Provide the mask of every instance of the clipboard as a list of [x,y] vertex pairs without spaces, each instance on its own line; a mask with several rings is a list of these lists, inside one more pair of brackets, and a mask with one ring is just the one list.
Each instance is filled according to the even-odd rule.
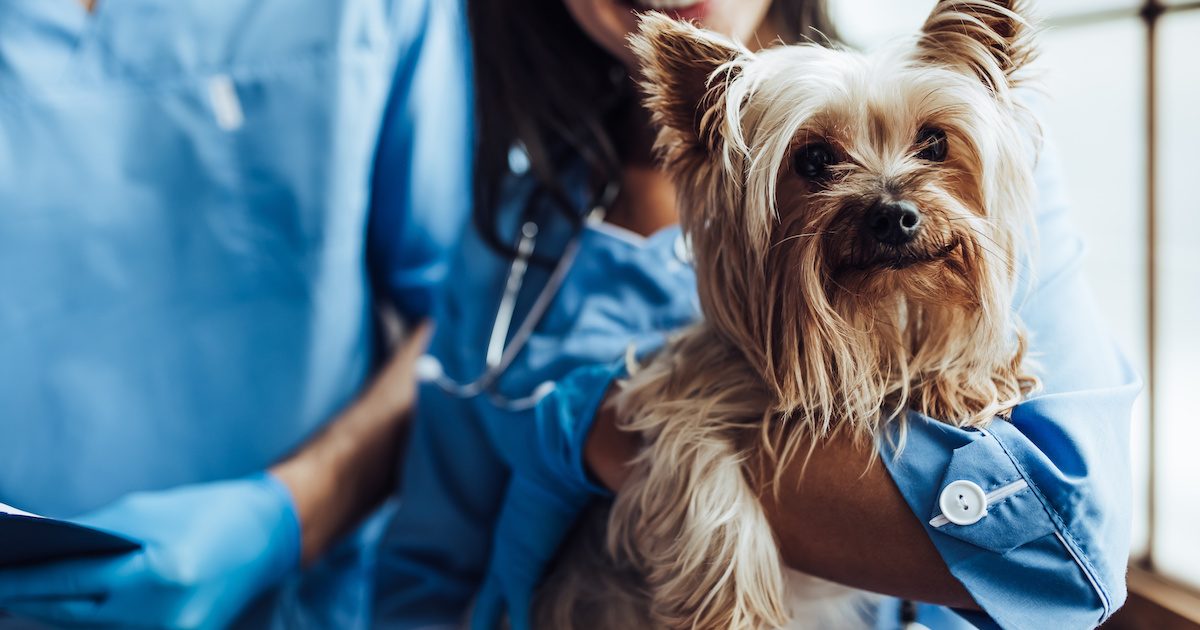
[[39,516],[0,504],[0,568],[4,568],[63,560],[119,554],[141,549],[141,544],[118,534],[67,521]]

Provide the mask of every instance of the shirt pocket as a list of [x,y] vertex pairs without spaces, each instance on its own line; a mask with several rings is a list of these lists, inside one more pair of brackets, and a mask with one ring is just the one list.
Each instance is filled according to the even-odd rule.
[[198,75],[260,75],[278,67],[300,65],[346,53],[384,52],[391,40],[382,0],[349,0],[343,3],[314,0],[171,0],[101,0],[88,22],[76,52],[77,77],[93,76],[148,86],[173,83]]

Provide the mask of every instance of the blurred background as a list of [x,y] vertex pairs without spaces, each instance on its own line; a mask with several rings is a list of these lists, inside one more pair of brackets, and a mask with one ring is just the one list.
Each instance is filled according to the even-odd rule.
[[[1049,98],[1041,115],[1048,138],[1057,145],[1069,187],[1076,225],[1084,232],[1090,249],[1086,263],[1091,282],[1109,326],[1147,383],[1137,408],[1130,447],[1134,470],[1134,565],[1200,593],[1200,443],[1192,441],[1198,406],[1191,396],[1200,390],[1200,243],[1193,243],[1200,227],[1200,2],[1121,0],[1040,0],[1033,3],[1043,21],[1041,83]],[[847,42],[865,48],[916,31],[935,0],[830,0],[835,20]]]

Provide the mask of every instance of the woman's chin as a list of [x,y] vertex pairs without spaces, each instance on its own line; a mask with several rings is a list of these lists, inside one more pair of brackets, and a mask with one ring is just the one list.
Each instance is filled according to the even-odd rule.
[[628,37],[637,32],[640,14],[653,11],[678,19],[694,22],[701,26],[745,43],[751,44],[771,5],[771,0],[563,0],[569,12],[584,31],[598,44],[619,60],[633,72],[637,70],[637,60],[627,46]]

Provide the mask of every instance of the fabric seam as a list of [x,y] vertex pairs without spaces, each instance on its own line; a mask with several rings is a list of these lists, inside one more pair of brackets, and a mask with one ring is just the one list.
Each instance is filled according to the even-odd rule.
[[1021,477],[1026,480],[1030,489],[1041,504],[1043,509],[1051,519],[1055,527],[1056,534],[1067,552],[1072,558],[1083,573],[1100,599],[1103,607],[1103,612],[1098,624],[1109,617],[1111,613],[1111,600],[1106,587],[1102,584],[1094,567],[1088,559],[1079,549],[1078,543],[1070,533],[1056,511],[1050,508],[1046,499],[1029,479],[1024,469],[999,437],[989,430],[988,435],[995,439]]

